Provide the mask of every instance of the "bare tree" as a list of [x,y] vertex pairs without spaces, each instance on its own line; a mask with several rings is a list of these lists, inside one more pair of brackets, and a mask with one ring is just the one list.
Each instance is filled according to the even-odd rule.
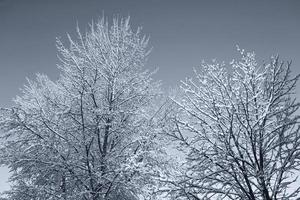
[[185,164],[182,169],[183,173],[175,179],[171,179],[166,182],[172,190],[170,194],[176,199],[222,199],[261,200],[296,199],[300,194],[299,186],[300,148],[299,115],[296,113],[300,106],[294,95],[295,89],[299,76],[291,77],[290,62],[280,62],[278,57],[271,58],[270,64],[259,65],[256,61],[254,53],[246,53],[242,50],[238,50],[241,54],[241,60],[231,62],[231,68],[213,61],[211,65],[204,63],[200,69],[195,70],[195,79],[188,79],[182,82],[180,92],[181,98],[172,98],[175,107],[175,111],[167,113],[167,124],[164,133],[175,140],[180,142],[181,148],[187,151]]
[[38,75],[36,81],[29,81],[23,91],[23,95],[15,99],[15,106],[2,110],[0,118],[0,127],[6,140],[1,150],[1,162],[8,166],[13,173],[11,180],[14,184],[12,190],[8,192],[12,199],[81,199],[85,200],[112,199],[120,197],[134,199],[143,193],[144,185],[151,182],[150,171],[154,169],[152,160],[158,155],[153,153],[157,148],[155,141],[155,132],[153,124],[154,102],[159,93],[159,84],[153,81],[149,72],[142,70],[149,53],[148,38],[141,35],[141,28],[133,31],[129,24],[129,18],[123,19],[113,18],[112,26],[103,18],[89,26],[89,31],[83,34],[77,29],[77,39],[73,39],[68,35],[69,46],[67,47],[58,38],[57,46],[61,63],[59,67],[61,74],[58,81],[51,81],[44,75]]

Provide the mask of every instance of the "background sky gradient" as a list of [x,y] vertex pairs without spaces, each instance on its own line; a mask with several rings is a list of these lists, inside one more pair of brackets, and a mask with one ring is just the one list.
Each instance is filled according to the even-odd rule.
[[[295,74],[300,73],[300,0],[254,0],[250,1],[242,0],[160,0],[34,0],[0,0],[0,107],[12,106],[12,99],[20,93],[20,89],[26,82],[26,77],[33,78],[36,73],[45,73],[53,79],[57,78],[59,72],[55,66],[58,62],[55,42],[56,36],[66,41],[66,32],[75,35],[75,29],[77,22],[83,33],[86,29],[88,24],[103,14],[110,19],[114,16],[131,16],[131,23],[134,29],[142,25],[144,33],[150,36],[150,45],[154,47],[146,68],[151,69],[160,68],[155,78],[162,80],[165,89],[172,87],[186,77],[192,75],[192,68],[199,66],[202,60],[210,61],[215,58],[220,61],[228,62],[237,57],[236,44],[247,51],[255,51],[259,62],[268,61],[270,56],[279,54],[282,60],[293,60],[292,69]],[[0,192],[8,188],[8,170],[0,167]],[[297,88],[297,94],[300,99],[300,84]]]

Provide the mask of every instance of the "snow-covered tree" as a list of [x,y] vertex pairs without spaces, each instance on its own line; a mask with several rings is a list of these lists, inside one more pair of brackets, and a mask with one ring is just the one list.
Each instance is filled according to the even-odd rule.
[[231,62],[229,66],[214,61],[210,64],[204,63],[200,68],[195,70],[195,77],[182,82],[178,96],[183,98],[171,98],[176,109],[167,113],[168,122],[164,133],[176,141],[180,142],[181,150],[186,153],[186,161],[182,168],[182,173],[175,179],[165,181],[170,188],[168,192],[176,199],[219,199],[262,200],[295,199],[300,196],[299,181],[298,177],[300,169],[300,117],[297,113],[300,105],[295,98],[295,88],[300,75],[293,77],[290,70],[291,62],[281,62],[278,57],[273,57],[269,64],[258,64],[253,53],[249,53],[239,50],[242,59]]
[[157,148],[155,137],[154,103],[159,94],[159,83],[152,81],[151,74],[143,69],[149,53],[148,38],[142,35],[140,27],[135,31],[129,26],[129,18],[124,19],[114,18],[111,25],[103,18],[95,23],[91,23],[87,32],[82,34],[77,27],[77,38],[73,39],[68,35],[68,46],[58,38],[57,43],[60,61],[59,67],[61,71],[60,78],[56,81],[51,81],[46,75],[37,75],[36,81],[29,81],[23,90],[23,94],[15,99],[15,104],[12,108],[1,109],[0,126],[2,137],[6,139],[1,148],[1,163],[9,167],[13,174],[11,178],[13,185],[11,190],[7,192],[11,199],[36,199],[40,200],[62,199],[67,200],[136,199],[150,190],[143,186],[151,182],[151,175],[157,168],[154,161],[158,158]]

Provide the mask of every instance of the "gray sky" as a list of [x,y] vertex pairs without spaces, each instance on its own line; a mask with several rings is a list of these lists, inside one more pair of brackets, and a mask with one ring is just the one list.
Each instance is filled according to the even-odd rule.
[[[130,15],[133,27],[142,26],[145,34],[150,35],[150,44],[154,47],[147,66],[150,69],[160,68],[155,78],[162,80],[165,88],[171,87],[179,81],[192,74],[192,68],[198,66],[202,60],[210,61],[212,59],[231,61],[237,54],[235,45],[250,51],[255,51],[259,61],[266,60],[272,55],[277,54],[284,60],[293,60],[293,71],[300,74],[300,0],[254,0],[250,1],[242,0],[161,0],[28,0],[0,0],[0,107],[11,106],[13,97],[20,93],[19,89],[26,81],[25,77],[33,78],[35,73],[45,73],[55,80],[58,76],[55,42],[56,37],[66,38],[66,33],[74,34],[77,21],[82,31],[86,29],[88,23],[98,18],[103,13],[108,17],[115,15],[125,16]],[[6,181],[8,176],[7,168],[0,168],[0,191],[8,188]],[[297,95],[300,95],[300,87],[298,84]]]

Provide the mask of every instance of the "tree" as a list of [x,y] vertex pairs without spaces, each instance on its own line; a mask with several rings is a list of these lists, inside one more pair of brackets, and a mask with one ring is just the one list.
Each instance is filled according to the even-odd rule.
[[125,19],[114,18],[111,26],[104,18],[90,25],[89,30],[83,35],[77,27],[77,40],[72,39],[68,34],[69,47],[65,46],[61,40],[57,39],[57,46],[61,63],[58,67],[61,71],[60,78],[56,81],[51,81],[46,75],[37,75],[37,81],[29,81],[23,91],[23,95],[16,98],[14,107],[2,109],[0,117],[0,128],[6,141],[1,148],[1,162],[9,167],[13,174],[10,180],[14,183],[11,190],[7,192],[11,199],[65,199],[95,200],[104,199],[134,199],[143,194],[144,185],[151,182],[150,169],[154,169],[154,151],[158,148],[155,143],[155,127],[153,122],[154,102],[159,94],[159,83],[152,80],[150,72],[142,71],[149,53],[148,38],[141,35],[141,28],[134,31],[129,26],[129,17]]
[[294,92],[299,76],[291,77],[290,62],[285,63],[280,61],[278,57],[271,58],[270,64],[258,64],[253,53],[246,53],[240,49],[241,59],[237,61],[233,61],[230,68],[224,64],[220,64],[215,61],[211,64],[204,63],[200,69],[195,70],[195,79],[188,79],[182,82],[180,89],[180,98],[172,98],[175,111],[167,113],[168,119],[164,133],[175,140],[180,142],[181,148],[187,151],[185,164],[182,169],[183,173],[175,179],[165,181],[172,190],[171,194],[177,199],[225,199],[258,200],[296,199],[300,194],[299,181],[298,177],[300,168],[300,117],[297,113],[300,105],[295,98]]

